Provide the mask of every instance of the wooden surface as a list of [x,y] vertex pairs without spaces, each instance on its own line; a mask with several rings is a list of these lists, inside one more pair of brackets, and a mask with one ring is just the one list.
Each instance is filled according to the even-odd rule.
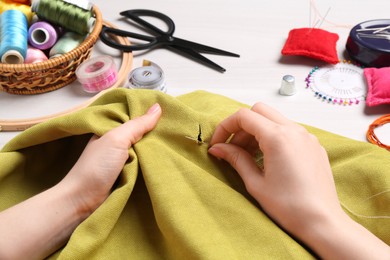
[[[163,68],[166,76],[168,94],[175,96],[198,90],[203,90],[227,96],[250,105],[258,101],[264,102],[274,107],[290,118],[298,122],[307,124],[358,140],[366,142],[365,135],[368,127],[376,118],[390,112],[390,105],[371,108],[366,107],[363,102],[359,105],[346,106],[334,105],[319,100],[306,88],[304,80],[314,66],[324,66],[324,62],[302,57],[282,57],[281,51],[290,30],[296,28],[308,27],[318,21],[328,12],[326,18],[321,24],[321,28],[338,34],[340,38],[337,43],[337,48],[340,59],[348,59],[345,50],[345,45],[350,29],[358,23],[369,20],[388,18],[389,0],[358,1],[348,0],[327,0],[315,1],[311,13],[309,0],[285,1],[245,0],[241,1],[225,0],[173,0],[113,1],[94,0],[102,12],[104,19],[126,30],[139,31],[121,19],[119,12],[130,9],[151,9],[164,13],[172,18],[176,25],[175,36],[240,54],[240,58],[210,55],[205,55],[226,69],[226,73],[220,73],[165,49],[134,53],[133,67],[141,67],[143,59],[151,60]],[[39,116],[65,110],[92,97],[82,91],[79,84],[75,83],[65,89],[38,96],[23,97],[0,93],[0,119],[16,119]],[[292,96],[283,96],[278,93],[282,78],[286,74],[294,75],[298,92]],[[93,55],[106,54],[114,56],[120,65],[120,53],[98,42]],[[386,126],[376,130],[382,141],[390,143],[390,127]],[[19,132],[0,132],[0,148],[4,144]]]

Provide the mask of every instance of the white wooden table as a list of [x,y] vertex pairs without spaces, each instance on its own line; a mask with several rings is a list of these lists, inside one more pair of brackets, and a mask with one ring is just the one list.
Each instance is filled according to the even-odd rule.
[[[224,95],[250,105],[260,100],[276,108],[291,119],[358,140],[365,141],[366,130],[370,123],[380,116],[390,113],[390,106],[367,108],[363,102],[359,105],[334,105],[318,100],[306,86],[304,80],[313,67],[324,63],[313,59],[298,57],[282,57],[281,52],[289,31],[294,28],[310,27],[310,19],[314,22],[320,18],[318,14],[324,15],[329,11],[325,21],[321,24],[321,28],[338,34],[340,38],[337,43],[337,49],[341,60],[345,58],[345,45],[350,29],[358,23],[369,20],[388,18],[389,0],[358,1],[354,0],[323,0],[315,2],[318,13],[313,9],[310,13],[310,0],[285,1],[247,0],[238,1],[228,0],[166,0],[118,1],[94,0],[106,20],[126,30],[136,30],[121,20],[119,12],[130,9],[151,9],[164,13],[172,18],[176,24],[175,36],[241,54],[240,59],[222,56],[205,55],[227,69],[226,73],[220,73],[165,49],[134,53],[133,67],[140,67],[144,58],[150,60],[161,66],[165,72],[167,82],[168,94],[175,96],[198,90],[203,90]],[[0,119],[16,119],[40,116],[64,110],[91,98],[91,95],[84,93],[79,83],[74,83],[67,88],[38,96],[16,96],[4,93],[0,93]],[[283,96],[278,93],[282,78],[286,74],[293,75],[296,80],[297,94],[290,96]],[[94,55],[107,54],[114,56],[119,64],[120,53],[98,42],[94,50]],[[390,127],[385,126],[377,131],[383,142],[390,143]],[[19,132],[0,132],[0,147],[1,147]]]

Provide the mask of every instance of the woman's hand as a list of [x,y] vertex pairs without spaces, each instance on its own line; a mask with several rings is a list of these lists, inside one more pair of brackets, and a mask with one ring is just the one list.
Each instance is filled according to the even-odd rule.
[[[242,109],[220,123],[211,139],[209,153],[228,162],[235,168],[242,178],[248,191],[258,202],[267,214],[286,230],[312,247],[321,257],[335,259],[339,257],[350,258],[356,255],[356,259],[366,256],[373,252],[372,248],[382,248],[384,253],[390,254],[389,247],[347,216],[342,209],[338,200],[332,173],[327,154],[316,137],[311,134],[303,127],[289,120],[276,111],[261,103],[257,103],[250,109]],[[253,158],[260,150],[263,154],[263,167],[259,167]],[[229,143],[224,143],[233,133],[234,135]],[[359,235],[363,241],[355,241]],[[345,243],[344,239],[349,239],[349,243]]]
[[79,198],[83,200],[82,202],[90,212],[94,211],[108,196],[112,187],[129,157],[129,148],[143,137],[143,135],[152,130],[156,125],[161,115],[161,109],[159,105],[155,104],[148,111],[145,115],[131,120],[108,132],[101,137],[93,136],[84,150],[79,159],[72,169],[59,185],[68,185],[72,183],[81,188]]
[[35,196],[0,213],[0,259],[43,259],[65,244],[76,227],[98,207],[103,203],[110,193],[112,187],[129,157],[129,148],[155,127],[161,115],[161,107],[157,104],[150,108],[145,115],[131,120],[108,132],[101,137],[93,136],[75,165],[63,180],[53,187]]

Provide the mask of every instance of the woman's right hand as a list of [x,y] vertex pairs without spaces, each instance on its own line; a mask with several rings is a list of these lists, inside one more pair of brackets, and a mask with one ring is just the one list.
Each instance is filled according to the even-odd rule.
[[[316,137],[308,132],[304,127],[293,122],[265,104],[258,103],[250,109],[242,109],[224,120],[218,125],[210,142],[209,153],[228,162],[235,168],[242,178],[248,191],[258,202],[267,214],[290,233],[306,243],[323,258],[353,257],[348,253],[355,253],[358,258],[364,256],[363,252],[353,251],[357,245],[351,244],[349,248],[343,239],[354,239],[349,236],[345,237],[345,233],[351,235],[366,235],[371,238],[372,246],[379,245],[384,249],[384,253],[390,254],[389,247],[347,216],[342,209],[339,202],[327,153]],[[253,158],[260,150],[263,154],[263,167],[259,167]],[[372,253],[371,248],[363,243],[362,250],[367,249],[368,253]],[[234,135],[230,142],[225,143],[232,134]]]

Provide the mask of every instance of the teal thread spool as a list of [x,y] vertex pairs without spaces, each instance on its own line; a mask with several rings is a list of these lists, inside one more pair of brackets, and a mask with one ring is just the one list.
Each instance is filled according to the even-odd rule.
[[72,32],[66,32],[57,42],[51,49],[49,55],[50,58],[54,58],[62,55],[74,49],[80,45],[84,40],[85,36]]
[[3,12],[0,16],[0,52],[1,62],[9,64],[19,64],[23,63],[27,53],[28,22],[26,17],[24,13],[18,10],[10,10]]
[[88,11],[76,6],[65,2],[61,0],[33,0],[31,6],[31,10],[37,14],[41,18],[55,24],[60,26],[66,29],[83,35],[87,34],[91,32],[93,28],[95,23],[95,19],[92,12]]

